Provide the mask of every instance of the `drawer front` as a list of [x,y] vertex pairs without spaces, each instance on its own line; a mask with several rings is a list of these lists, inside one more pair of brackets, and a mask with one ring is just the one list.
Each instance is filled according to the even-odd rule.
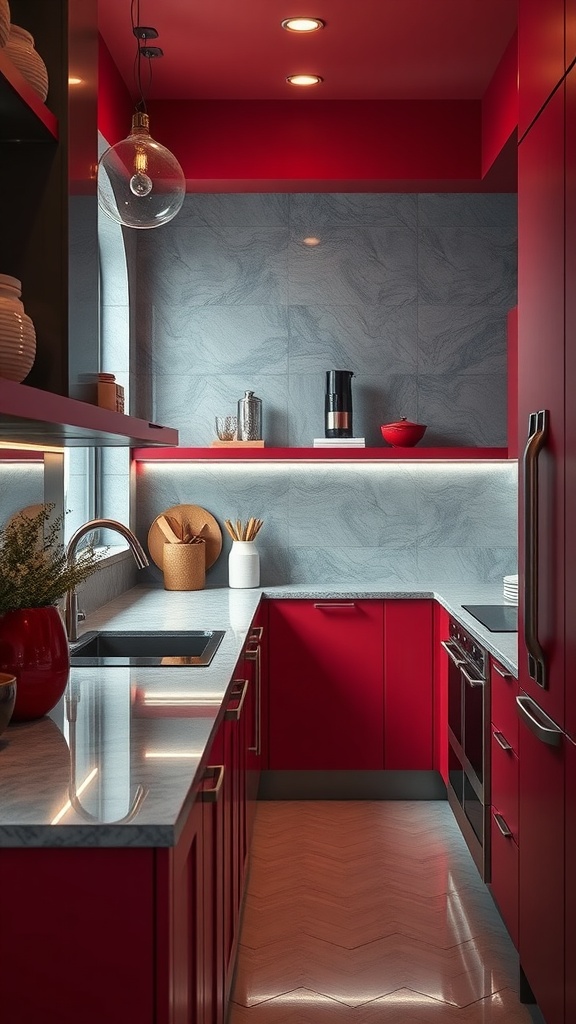
[[[491,797],[492,809],[503,816],[517,843],[519,842],[519,831],[518,827],[519,813],[518,809],[519,805],[518,797],[519,787],[519,763],[518,758],[513,750],[504,750],[494,735],[495,730],[500,740],[504,741],[504,734],[493,729],[491,747],[492,758],[491,769]],[[496,827],[493,821],[492,830]]]
[[519,890],[519,850],[513,838],[504,836],[493,818],[491,822],[491,881],[489,888],[501,914],[515,947],[518,948]]
[[518,693],[518,682],[511,673],[496,661],[491,658],[491,720],[495,728],[499,730],[504,734],[516,753],[518,752],[518,717],[516,705],[516,697]]

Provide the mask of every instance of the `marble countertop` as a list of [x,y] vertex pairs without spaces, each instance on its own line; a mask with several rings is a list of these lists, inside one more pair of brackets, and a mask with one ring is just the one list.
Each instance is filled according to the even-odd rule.
[[389,589],[357,585],[348,587],[291,585],[249,590],[210,589],[194,592],[173,592],[136,587],[89,616],[84,629],[148,630],[225,629],[225,635],[210,666],[200,668],[160,667],[72,668],[66,693],[50,716],[36,722],[12,723],[0,737],[0,847],[67,847],[174,846],[188,815],[220,715],[223,702],[260,598],[323,599],[435,598],[468,629],[473,636],[508,669],[517,674],[517,634],[491,633],[460,607],[464,603],[502,604],[501,587],[444,585]]

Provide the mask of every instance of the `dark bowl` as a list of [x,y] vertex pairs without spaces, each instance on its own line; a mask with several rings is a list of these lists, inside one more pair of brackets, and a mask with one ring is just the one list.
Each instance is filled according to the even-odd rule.
[[4,673],[0,673],[0,735],[3,732],[10,722],[14,708],[16,696],[16,679],[12,674]]

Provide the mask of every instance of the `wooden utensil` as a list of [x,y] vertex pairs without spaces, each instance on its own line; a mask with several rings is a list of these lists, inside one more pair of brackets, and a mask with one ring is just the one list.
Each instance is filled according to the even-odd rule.
[[156,522],[166,540],[170,543],[182,544],[182,540],[175,532],[172,528],[168,519],[165,515],[161,515],[157,518]]
[[[201,506],[181,504],[163,510],[162,515],[176,521],[182,530],[186,523],[194,537],[201,533],[202,539],[205,543],[205,559],[206,569],[210,568],[220,555],[222,548],[222,533],[217,521],[211,513]],[[161,570],[163,567],[163,550],[169,540],[160,528],[157,517],[150,526],[148,537],[148,546],[152,560]]]

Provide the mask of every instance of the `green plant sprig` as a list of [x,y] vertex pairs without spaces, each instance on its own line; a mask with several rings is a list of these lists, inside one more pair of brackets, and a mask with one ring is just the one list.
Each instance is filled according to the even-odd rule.
[[93,545],[89,544],[79,552],[73,564],[68,566],[65,549],[58,541],[63,519],[60,515],[45,529],[53,509],[54,504],[45,504],[37,514],[31,517],[21,512],[0,529],[0,614],[14,609],[54,605],[69,589],[74,588],[91,576],[97,570],[104,551],[96,551]]

